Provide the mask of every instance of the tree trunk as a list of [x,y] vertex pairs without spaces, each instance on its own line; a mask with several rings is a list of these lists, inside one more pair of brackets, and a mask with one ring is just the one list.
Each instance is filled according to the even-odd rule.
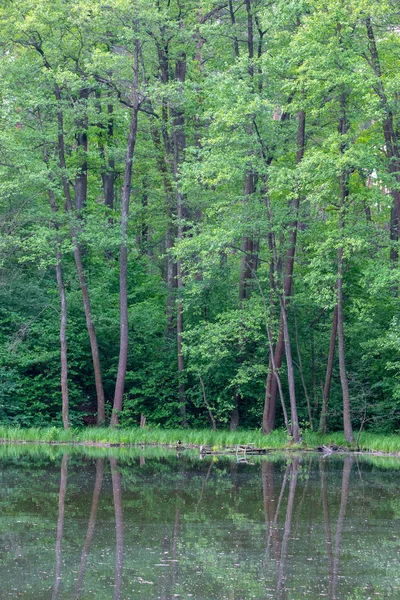
[[304,393],[306,401],[309,421],[309,426],[312,431],[314,430],[313,420],[310,400],[305,380],[302,361],[300,348],[298,336],[298,331],[297,320],[295,311],[294,310],[295,334],[296,344],[298,360],[298,366],[303,388]]
[[[182,193],[179,179],[180,173],[180,165],[183,160],[186,147],[185,124],[184,114],[182,109],[176,107],[171,109],[172,123],[173,159],[173,170],[176,190],[177,210],[177,239],[178,243],[182,240],[184,231],[184,219],[185,215],[184,206],[184,196]],[[178,295],[177,308],[177,355],[178,367],[179,389],[180,418],[182,427],[186,425],[186,408],[185,387],[183,379],[184,369],[184,359],[182,346],[184,327],[182,297],[183,287],[183,272],[181,260],[177,260],[177,291]],[[182,52],[176,61],[175,68],[175,78],[182,88],[186,77],[186,55]]]
[[75,178],[75,182],[74,186],[75,192],[75,209],[79,214],[86,205],[87,197],[87,163],[88,141],[87,129],[88,125],[87,112],[87,101],[89,97],[89,88],[81,88],[79,95],[79,101],[78,110],[82,111],[83,116],[75,120],[76,132],[77,132],[75,136],[76,142],[76,153],[79,163],[79,168]]
[[[347,375],[345,363],[345,349],[344,328],[343,305],[343,248],[341,245],[338,249],[337,295],[338,343],[339,365],[343,399],[343,418],[345,439],[349,442],[354,442],[354,436],[351,422],[350,405],[350,400]],[[339,226],[340,234],[343,240],[344,234],[344,216],[346,208],[346,202],[349,192],[349,177],[348,172],[344,171],[340,175],[340,196],[339,219]],[[347,119],[346,108],[347,95],[343,92],[340,99],[341,116],[338,129],[340,135],[345,135],[349,128]],[[345,149],[345,141],[341,145],[341,154]]]
[[[174,218],[173,202],[174,192],[172,181],[171,173],[167,165],[170,161],[170,144],[169,137],[166,131],[166,124],[162,124],[161,127],[163,132],[164,148],[164,153],[162,152],[160,136],[156,125],[151,127],[151,134],[156,153],[156,162],[157,168],[162,177],[168,220],[168,225],[165,237],[166,263],[167,262],[165,277],[167,288],[166,316],[167,322],[167,338],[173,340],[176,335],[176,323],[175,312],[176,300],[175,296],[177,272],[176,271],[176,262],[169,251],[173,248],[174,242],[176,236],[175,225],[173,224]],[[163,108],[162,115],[166,118],[168,117]]]
[[[232,27],[235,28],[236,22],[235,13],[233,5],[233,0],[229,0],[229,9],[231,24]],[[234,44],[234,54],[237,59],[239,56],[239,47],[238,38],[235,34],[233,38]]]
[[[247,234],[242,237],[241,248],[242,254],[239,277],[239,308],[242,308],[243,302],[250,297],[251,291],[251,283],[256,271],[258,259],[258,244]],[[245,0],[247,16],[247,41],[248,71],[250,78],[251,86],[254,73],[253,65],[254,49],[253,21],[251,0]],[[245,176],[244,189],[244,201],[246,204],[255,191],[257,176],[253,171],[250,164]],[[234,397],[235,405],[231,413],[230,430],[236,430],[239,425],[240,413],[240,406],[242,399],[240,392],[236,392]],[[243,361],[243,352],[245,345],[245,340],[244,340],[239,351],[237,360],[239,368]],[[232,6],[230,6],[232,24],[236,23]],[[238,57],[238,49],[237,40],[235,37],[235,53]],[[250,137],[253,131],[252,125],[247,129]]]
[[[369,47],[371,58],[370,65],[371,63],[376,79],[374,89],[380,100],[384,115],[383,124],[383,130],[388,161],[388,172],[393,175],[396,183],[400,185],[400,156],[397,135],[394,125],[394,117],[388,101],[382,77],[381,65],[371,19],[369,16],[366,20],[367,35],[369,42]],[[393,202],[393,208],[391,216],[390,231],[390,236],[392,243],[390,253],[391,260],[397,264],[398,260],[398,254],[397,243],[400,238],[400,190],[395,187],[391,191]],[[398,290],[396,285],[395,292],[397,296]]]
[[[67,344],[66,336],[67,318],[67,306],[65,289],[62,272],[60,245],[58,237],[59,226],[55,218],[54,225],[56,233],[56,277],[60,300],[60,306],[61,310],[60,319],[60,336],[61,373],[62,409],[62,418],[64,430],[70,428],[69,411],[68,375]],[[58,213],[58,208],[53,191],[49,188],[48,192],[51,209],[54,215]],[[48,168],[48,157],[46,143],[43,147],[44,162]]]
[[55,95],[58,107],[57,111],[58,127],[58,148],[62,182],[67,212],[71,218],[70,221],[70,233],[78,278],[82,293],[86,323],[90,341],[97,396],[97,422],[99,425],[104,423],[105,419],[105,405],[97,338],[92,317],[89,293],[81,258],[81,254],[76,231],[73,222],[74,212],[67,174],[67,170],[65,156],[64,133],[63,113],[62,109],[60,88],[56,84],[55,91]]
[[62,417],[64,430],[70,428],[69,411],[68,377],[67,346],[66,334],[67,320],[67,313],[66,296],[62,273],[61,260],[61,254],[58,246],[57,251],[56,277],[60,298],[61,311],[60,324],[60,337],[61,359],[61,379],[62,401]]
[[351,422],[350,407],[350,401],[347,376],[345,362],[345,351],[343,317],[343,291],[342,287],[343,269],[343,249],[342,247],[338,249],[338,268],[337,291],[338,325],[338,343],[339,365],[343,399],[343,418],[345,439],[349,442],[354,442],[354,436]]
[[201,384],[203,396],[203,399],[208,411],[213,430],[216,431],[217,428],[215,419],[212,413],[211,407],[207,399],[207,397],[204,383],[202,378],[199,374],[199,379]]
[[293,441],[296,443],[300,443],[300,431],[297,412],[297,407],[295,391],[295,384],[293,362],[292,357],[290,340],[287,316],[287,310],[284,298],[280,297],[281,313],[283,321],[283,326],[285,350],[287,366],[289,391],[291,414],[291,428]]
[[323,400],[320,418],[319,431],[325,435],[327,432],[327,409],[329,397],[333,366],[336,342],[338,319],[338,308],[336,304],[334,309],[332,326],[329,350],[326,373],[325,382],[323,390]]
[[[115,170],[115,161],[112,155],[106,158],[106,152],[104,146],[100,150],[103,161],[103,165],[101,174],[103,183],[104,203],[108,208],[113,209],[114,207],[114,192]],[[107,108],[108,116],[107,137],[107,141],[110,143],[113,138],[114,131],[113,122],[113,104],[108,104]]]
[[[290,298],[292,287],[292,281],[297,237],[298,223],[298,214],[300,203],[300,196],[298,193],[292,204],[293,221],[290,223],[289,246],[287,252],[286,259],[285,274],[283,284],[283,291],[285,302]],[[270,370],[267,377],[262,427],[264,434],[270,433],[275,426],[277,384],[276,379]],[[301,111],[298,116],[297,147],[296,164],[300,163],[304,155],[305,143],[305,126],[306,116],[304,111]],[[280,368],[282,364],[284,345],[283,319],[281,314],[279,335],[275,350],[274,360],[276,369]]]
[[125,166],[124,182],[122,198],[121,231],[120,260],[120,347],[118,368],[114,399],[113,410],[110,425],[114,426],[118,425],[118,415],[122,409],[123,405],[123,398],[127,364],[129,336],[128,331],[128,309],[127,286],[128,248],[128,229],[129,207],[131,190],[132,166],[137,134],[139,103],[138,87],[139,85],[139,41],[136,39],[134,53],[134,72],[133,95],[133,104],[130,128],[128,139]]

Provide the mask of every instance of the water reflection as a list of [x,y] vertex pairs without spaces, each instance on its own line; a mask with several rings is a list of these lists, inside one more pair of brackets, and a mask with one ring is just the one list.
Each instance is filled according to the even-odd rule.
[[114,595],[114,600],[120,600],[121,594],[124,556],[124,527],[122,501],[122,477],[121,473],[118,469],[118,462],[116,458],[110,458],[110,462],[112,482],[113,496],[115,516],[116,548]]
[[64,454],[61,464],[60,484],[58,506],[57,534],[56,541],[56,547],[55,552],[56,556],[55,581],[53,589],[52,600],[57,600],[59,593],[61,583],[62,557],[62,544],[64,525],[65,501],[67,485],[68,465],[69,458],[68,454]]
[[79,599],[83,593],[85,572],[89,553],[91,547],[95,529],[96,518],[103,481],[104,471],[104,459],[96,459],[96,475],[90,514],[86,537],[81,556],[81,558],[76,585],[75,596],[75,600]]
[[[400,503],[398,497],[398,471],[361,460],[356,469],[354,457],[273,457],[244,464],[205,456],[201,462],[192,455],[155,457],[144,455],[92,459],[65,452],[56,469],[52,460],[42,457],[0,460],[0,535],[3,551],[0,555],[0,583],[4,598],[101,599],[127,600],[131,599],[168,600],[179,598],[214,600],[325,598],[332,600],[381,597],[400,598],[399,563]],[[19,552],[16,557],[9,549],[10,538]]]

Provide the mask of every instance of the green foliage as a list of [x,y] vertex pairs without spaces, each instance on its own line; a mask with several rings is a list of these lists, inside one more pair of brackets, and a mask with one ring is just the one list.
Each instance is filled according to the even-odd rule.
[[[400,47],[399,17],[390,2],[293,2],[251,3],[250,18],[243,4],[232,13],[212,0],[187,3],[183,16],[181,4],[118,0],[108,7],[97,0],[18,0],[1,4],[0,15],[0,422],[10,425],[33,426],[61,425],[59,301],[55,271],[59,251],[66,292],[70,419],[73,426],[95,423],[96,399],[91,352],[73,254],[72,227],[81,252],[99,347],[108,418],[111,413],[119,355],[119,264],[121,201],[134,84],[132,70],[135,41],[140,43],[139,95],[141,102],[132,177],[128,243],[129,350],[121,427],[137,427],[143,414],[153,426],[177,427],[181,421],[181,394],[184,386],[187,424],[193,428],[210,426],[210,411],[220,430],[227,427],[238,402],[241,427],[259,428],[264,407],[265,383],[270,363],[269,331],[273,346],[278,341],[280,303],[293,227],[298,225],[292,285],[288,314],[299,418],[308,423],[307,395],[314,429],[319,421],[333,309],[337,301],[338,248],[343,250],[344,323],[347,373],[354,427],[388,434],[400,429],[399,285],[398,242],[393,230],[393,191],[400,189],[399,176],[388,153],[384,129],[392,118],[394,136],[398,136],[400,117],[398,100]],[[335,432],[342,428],[342,394],[336,356],[328,407],[328,427]],[[87,171],[87,200],[81,211],[65,210],[65,178],[69,183],[74,204],[77,180]],[[182,307],[184,372],[177,371],[177,310]],[[372,16],[381,74],[378,78],[366,29],[366,17]],[[305,155],[298,161],[298,112],[306,113]],[[112,206],[105,206],[105,176],[112,175],[114,187]],[[62,112],[66,167],[60,168],[59,127]],[[340,176],[348,177],[348,193],[340,215]],[[289,394],[285,360],[279,371],[285,402]],[[338,132],[345,104],[347,132]],[[277,426],[283,420],[278,399]],[[253,46],[250,39],[249,17],[252,23]],[[49,205],[53,194],[57,211]],[[298,216],[293,206],[300,199]]]

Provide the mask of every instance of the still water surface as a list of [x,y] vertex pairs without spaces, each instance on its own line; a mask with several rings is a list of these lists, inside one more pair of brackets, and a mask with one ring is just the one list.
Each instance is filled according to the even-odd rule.
[[88,455],[78,450],[1,447],[0,452],[0,598],[32,600],[80,599],[149,600],[191,599],[195,600],[334,599],[400,598],[400,459],[302,455],[296,456],[273,455],[238,464],[235,459],[206,457],[202,460],[194,453],[184,452],[181,457],[168,452],[127,450],[105,453],[93,449]]

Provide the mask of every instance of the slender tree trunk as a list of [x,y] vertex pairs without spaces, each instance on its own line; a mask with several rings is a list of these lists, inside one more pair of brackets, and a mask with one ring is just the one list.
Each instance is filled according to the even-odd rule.
[[[250,297],[252,284],[251,283],[255,273],[257,266],[258,259],[257,254],[257,245],[252,238],[247,234],[243,236],[241,244],[242,256],[240,265],[239,282],[239,307],[242,308],[243,302]],[[253,68],[254,48],[253,17],[252,12],[251,0],[245,0],[247,16],[247,41],[248,71],[250,79],[250,85],[253,86],[254,66]],[[255,191],[257,176],[253,171],[250,164],[245,176],[244,191],[244,202],[247,203]],[[236,430],[239,424],[240,412],[240,406],[242,399],[240,393],[236,392],[234,398],[235,405],[231,413],[230,430]],[[245,345],[245,341],[242,341],[237,360],[239,367],[243,361],[243,352]],[[231,23],[235,24],[235,18],[232,6],[231,9]],[[237,41],[235,37],[235,54],[238,55],[238,50]],[[248,129],[249,136],[251,136],[253,129],[251,125]]]
[[69,411],[68,375],[67,348],[66,330],[67,324],[67,308],[65,288],[62,274],[61,259],[61,254],[58,246],[56,260],[57,260],[56,269],[56,276],[60,299],[61,310],[60,325],[60,337],[61,359],[61,379],[62,401],[62,417],[64,430],[70,428]]
[[[396,130],[394,124],[394,116],[389,104],[386,93],[383,80],[380,59],[377,47],[371,17],[366,18],[366,27],[372,66],[376,80],[374,90],[378,97],[379,97],[384,116],[383,123],[383,130],[388,161],[388,172],[393,175],[396,183],[400,185],[400,158],[399,145]],[[398,254],[397,243],[400,238],[400,190],[395,187],[391,191],[393,202],[393,209],[391,214],[390,231],[390,238],[392,242],[390,253],[391,261],[397,264],[398,260]],[[399,293],[396,285],[395,295]]]
[[[354,442],[354,436],[351,421],[350,400],[345,360],[344,316],[343,318],[343,246],[338,247],[338,266],[337,289],[337,318],[339,367],[343,399],[343,413],[344,431],[345,439],[350,442]],[[340,175],[340,196],[339,219],[339,229],[343,240],[345,226],[344,217],[346,206],[346,202],[349,192],[349,176],[347,172],[343,171]],[[343,92],[340,99],[341,115],[339,125],[339,135],[345,135],[348,130],[348,124],[346,112],[346,96]],[[341,145],[341,154],[345,149],[345,141]]]
[[120,262],[120,347],[118,368],[114,399],[113,410],[110,425],[114,426],[118,425],[118,416],[123,406],[123,399],[128,353],[128,344],[129,340],[128,327],[127,271],[128,265],[128,227],[129,207],[131,191],[132,170],[132,166],[137,134],[139,103],[139,96],[138,92],[139,80],[139,41],[136,39],[134,50],[134,71],[133,94],[133,104],[130,128],[128,139],[125,166],[124,182],[122,198],[121,231]]
[[104,470],[104,459],[97,459],[96,464],[96,475],[91,508],[87,532],[86,538],[82,552],[80,566],[76,585],[75,600],[79,599],[83,591],[83,587],[87,561],[93,539],[96,519],[97,511],[101,492]]
[[[255,278],[258,285],[260,293],[263,299],[266,317],[266,329],[269,347],[269,368],[271,373],[275,378],[281,402],[285,425],[288,435],[292,435],[292,431],[289,423],[278,370],[275,364],[275,355],[273,347],[271,329],[268,323],[268,315],[266,299],[258,278],[256,274]],[[272,214],[270,200],[268,193],[267,179],[265,177],[264,182],[265,206],[266,204],[268,222],[271,229],[268,237],[269,247],[271,253],[270,270],[270,294],[271,316],[273,315],[273,307],[274,309],[273,296],[277,287],[276,280],[277,252],[276,250],[275,235],[272,229]]]
[[[103,185],[104,201],[105,205],[111,209],[114,209],[115,167],[115,161],[112,155],[106,157],[106,150],[103,144],[100,150],[101,156],[103,160],[103,165],[101,174]],[[113,116],[113,105],[108,103],[107,108],[108,117],[107,132],[107,141],[109,146],[112,141],[114,133]]]
[[[177,210],[177,239],[178,243],[183,239],[185,211],[184,208],[184,196],[182,192],[179,179],[180,175],[180,166],[183,160],[186,147],[185,122],[183,110],[175,107],[171,109],[172,123],[173,159],[173,170],[176,188]],[[183,287],[183,270],[181,260],[177,260],[177,292],[178,296],[177,305],[177,353],[179,384],[179,397],[181,425],[186,426],[186,409],[185,386],[183,381],[184,367],[185,369],[182,343],[183,339],[184,326],[182,297]],[[182,90],[186,76],[186,55],[182,52],[176,61],[175,68],[175,79],[180,85]]]
[[100,362],[96,333],[92,318],[89,292],[83,268],[80,249],[76,230],[73,223],[73,219],[75,212],[73,208],[69,184],[67,176],[67,169],[65,157],[64,132],[63,113],[62,108],[60,88],[56,84],[55,91],[55,96],[57,101],[58,135],[58,148],[62,182],[67,212],[70,217],[70,233],[78,278],[81,289],[87,328],[91,347],[93,365],[94,369],[97,397],[97,424],[103,424],[105,420],[105,405]]
[[337,291],[338,323],[338,345],[339,365],[343,399],[343,413],[344,431],[345,439],[349,442],[354,442],[354,436],[351,422],[350,407],[350,400],[347,375],[345,363],[345,352],[344,329],[343,306],[343,290],[342,286],[343,272],[343,249],[342,247],[338,249],[338,270]]
[[296,346],[297,350],[298,362],[298,366],[302,383],[304,393],[306,401],[309,421],[310,430],[314,430],[310,399],[305,380],[303,367],[298,336],[298,331],[297,320],[295,311],[294,310],[295,332]]
[[[283,291],[285,302],[290,298],[292,287],[292,281],[297,238],[298,224],[298,214],[300,203],[300,194],[297,194],[293,202],[291,207],[293,215],[293,220],[290,224],[289,245],[286,256],[285,274],[283,284]],[[263,417],[262,428],[264,434],[270,433],[275,427],[277,385],[276,379],[270,371],[267,377]],[[297,147],[296,164],[300,164],[304,156],[305,144],[305,130],[306,116],[304,111],[301,111],[298,116]],[[281,315],[279,335],[278,341],[276,345],[274,360],[276,370],[281,367],[285,345],[284,338],[284,325],[282,315]]]
[[291,427],[293,440],[296,444],[300,442],[300,431],[297,412],[297,407],[295,391],[295,385],[294,372],[291,348],[288,324],[287,315],[287,310],[284,298],[280,297],[281,313],[283,320],[284,341],[288,375],[289,395],[290,399],[291,417]]
[[[67,322],[67,308],[65,288],[63,279],[60,246],[58,236],[59,226],[55,218],[54,225],[56,233],[56,277],[60,300],[61,315],[60,316],[60,336],[61,373],[62,409],[62,418],[64,430],[70,428],[69,411],[68,375],[67,344],[66,334]],[[58,208],[53,191],[50,188],[48,191],[50,204],[52,212],[56,216],[58,212]],[[48,168],[48,157],[46,143],[43,147],[44,160]]]
[[[173,340],[176,335],[176,321],[175,314],[176,300],[175,295],[177,274],[176,263],[172,256],[170,251],[173,247],[176,236],[176,228],[173,222],[174,218],[173,202],[174,192],[172,181],[172,174],[167,166],[170,161],[170,142],[168,134],[166,130],[167,124],[161,124],[164,143],[164,153],[162,152],[160,135],[156,125],[151,127],[151,134],[156,153],[156,163],[158,171],[162,175],[162,179],[166,205],[166,210],[168,217],[168,224],[165,239],[166,260],[167,262],[166,270],[167,300],[166,306],[167,328],[167,338]],[[167,118],[167,115],[163,107],[162,112],[162,118]]]
[[323,400],[320,418],[319,431],[325,434],[327,433],[327,409],[329,397],[333,366],[335,351],[338,320],[338,308],[336,304],[334,309],[330,342],[325,381],[323,392]]
[[[231,24],[231,25],[234,29],[236,25],[235,10],[234,12],[233,0],[229,0],[228,5],[229,5],[229,9]],[[234,54],[237,59],[239,56],[239,47],[238,38],[235,34],[233,38],[234,42]]]
[[79,163],[79,168],[75,179],[75,183],[74,187],[75,191],[75,208],[78,215],[86,205],[87,197],[87,185],[88,167],[87,163],[88,141],[87,129],[88,125],[87,110],[87,103],[89,96],[89,88],[82,88],[79,93],[79,104],[78,108],[82,113],[83,116],[78,118],[75,123],[76,129],[76,152]]
[[[238,297],[240,310],[243,306],[243,302],[250,297],[251,291],[251,280],[253,279],[257,265],[257,257],[254,251],[256,246],[251,237],[245,235],[242,239],[241,247],[242,253],[239,277],[239,290]],[[235,404],[231,414],[230,427],[232,431],[236,430],[239,424],[240,415],[239,411],[242,398],[239,392],[236,392],[234,398]],[[246,172],[244,192],[245,202],[247,202],[255,190],[255,173]],[[239,366],[243,360],[243,352],[246,341],[243,341],[239,350],[237,360]]]
[[62,458],[61,467],[60,483],[58,507],[57,535],[56,544],[56,563],[55,582],[52,595],[52,600],[57,600],[59,593],[61,584],[62,562],[62,544],[64,525],[65,501],[67,484],[68,466],[69,458],[68,454],[64,454]]
[[211,407],[207,399],[205,387],[202,377],[199,374],[199,379],[201,384],[203,396],[203,399],[208,411],[213,430],[216,431],[217,428],[215,419],[212,413]]

